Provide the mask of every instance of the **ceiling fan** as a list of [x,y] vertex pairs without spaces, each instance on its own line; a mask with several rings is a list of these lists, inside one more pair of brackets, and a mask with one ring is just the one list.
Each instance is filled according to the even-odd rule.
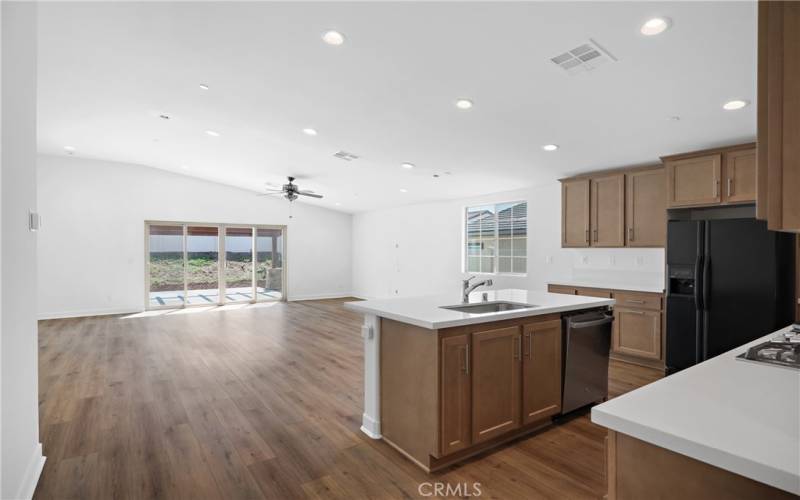
[[306,196],[314,198],[323,198],[323,195],[317,194],[310,190],[302,191],[299,186],[293,183],[296,177],[288,176],[288,184],[284,184],[281,189],[268,189],[266,193],[261,194],[258,196],[264,196],[281,195],[291,202],[298,198],[298,196]]

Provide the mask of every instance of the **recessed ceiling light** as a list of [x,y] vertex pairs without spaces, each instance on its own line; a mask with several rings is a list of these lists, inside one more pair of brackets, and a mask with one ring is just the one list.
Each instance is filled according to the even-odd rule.
[[668,117],[668,120],[671,121],[680,121],[681,119],[681,117],[676,115],[674,116],[672,116]]
[[330,45],[338,46],[343,44],[345,40],[344,34],[334,30],[330,30],[321,35],[324,42]]
[[341,206],[341,203],[340,202],[336,202],[335,205],[336,206]]
[[458,99],[455,103],[456,107],[460,109],[465,110],[469,109],[473,107],[473,103],[471,100],[462,98]]
[[318,133],[316,129],[312,128],[304,128],[303,131],[306,135],[312,136],[316,136]]
[[555,144],[548,144],[543,146],[542,145],[542,149],[549,152],[555,151],[560,148],[559,147],[559,146]]
[[206,130],[206,132],[205,133],[210,136],[217,137],[221,136],[220,135],[219,133],[213,130]]
[[190,170],[190,167],[187,165],[181,165],[181,168],[184,170],[188,170],[186,171]]
[[411,163],[406,162],[401,164],[402,168],[407,169],[411,169],[415,168],[415,165]]
[[199,87],[202,90],[209,90],[210,87],[206,84],[200,84]]
[[726,110],[737,110],[746,107],[749,103],[749,101],[738,99],[726,102],[722,107]]
[[167,114],[161,114],[160,113],[159,118],[166,120],[170,120],[171,118],[171,116]]
[[70,155],[74,154],[75,150],[75,147],[71,146],[64,146],[64,149],[66,153]]
[[667,30],[670,26],[670,21],[666,18],[659,17],[650,19],[641,26],[640,31],[643,35],[650,36],[657,35]]
[[402,193],[407,193],[408,191],[407,189],[403,188],[402,188],[398,190]]

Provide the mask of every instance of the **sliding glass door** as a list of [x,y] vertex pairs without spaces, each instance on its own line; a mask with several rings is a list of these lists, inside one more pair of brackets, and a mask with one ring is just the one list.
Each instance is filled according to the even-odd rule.
[[254,290],[253,239],[253,227],[225,227],[225,302],[250,302],[254,300]]
[[283,300],[285,296],[285,269],[284,262],[285,226],[226,225],[161,222],[146,222],[146,303],[148,309],[222,305],[230,303],[249,303],[264,300]]
[[269,299],[281,299],[283,287],[283,231],[279,229],[259,228],[257,232],[256,247],[257,252],[256,291],[260,298]]

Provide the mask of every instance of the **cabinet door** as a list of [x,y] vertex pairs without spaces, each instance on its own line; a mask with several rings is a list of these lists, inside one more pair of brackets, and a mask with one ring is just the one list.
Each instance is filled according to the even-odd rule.
[[748,202],[753,202],[756,198],[756,155],[755,150],[750,150],[734,151],[725,154],[725,167],[724,200],[729,203]]
[[613,329],[612,348],[615,352],[650,359],[661,359],[661,344],[662,324],[661,313],[657,311],[649,311],[621,308],[617,307],[614,311],[615,325]]
[[627,247],[664,247],[666,238],[666,194],[667,190],[665,168],[632,172],[626,175],[626,208]]
[[610,176],[599,177],[591,180],[591,206],[590,225],[591,229],[590,240],[591,246],[604,247],[623,247],[625,242],[624,213],[624,173]]
[[520,326],[473,333],[472,342],[473,349],[472,436],[473,444],[485,441],[519,427],[520,415],[521,337]]
[[590,185],[588,179],[562,180],[562,247],[588,247],[590,242],[589,228],[590,202]]
[[666,161],[668,206],[673,207],[716,204],[721,202],[720,180],[721,176],[721,154],[715,154],[704,156]]
[[523,425],[543,419],[559,413],[561,408],[562,333],[560,320],[554,320],[526,325],[523,328],[523,347],[524,351],[522,385]]
[[471,396],[470,355],[469,334],[442,338],[441,345],[441,430],[440,434],[441,438],[440,448],[442,456],[462,449],[471,444]]

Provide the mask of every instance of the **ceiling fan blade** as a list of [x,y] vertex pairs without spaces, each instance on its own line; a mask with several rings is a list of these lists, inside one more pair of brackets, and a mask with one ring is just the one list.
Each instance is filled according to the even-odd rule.
[[282,191],[276,191],[274,192],[260,193],[255,196],[258,196],[260,197],[269,196],[281,195],[286,194]]
[[315,198],[323,198],[323,196],[312,192],[306,191],[297,191],[296,194],[304,196],[307,196]]

